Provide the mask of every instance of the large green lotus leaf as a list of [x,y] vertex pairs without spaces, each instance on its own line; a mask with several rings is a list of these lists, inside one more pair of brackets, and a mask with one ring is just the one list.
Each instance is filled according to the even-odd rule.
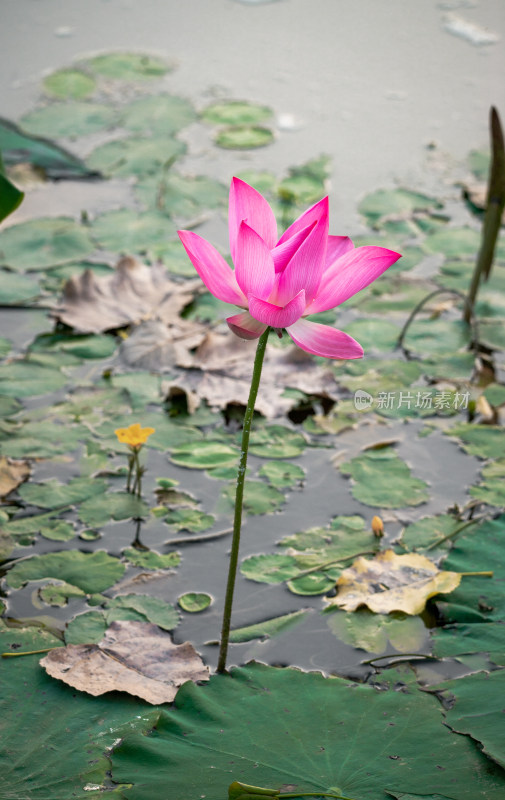
[[93,527],[100,527],[108,523],[111,519],[116,520],[122,520],[132,518],[139,518],[147,516],[149,512],[149,508],[145,502],[130,493],[122,492],[112,492],[114,493],[102,494],[88,499],[80,504],[78,514],[81,521],[86,525]]
[[47,94],[57,98],[82,99],[92,95],[96,87],[96,82],[92,77],[80,70],[71,68],[63,68],[52,73],[43,80],[43,88]]
[[169,137],[155,137],[143,138],[132,137],[106,143],[96,148],[87,158],[87,162],[90,167],[101,172],[107,176],[121,177],[142,176],[161,171],[168,162],[172,162],[185,152],[186,148],[185,143]]
[[380,189],[368,195],[360,202],[358,209],[371,223],[375,223],[382,217],[394,215],[403,215],[410,214],[415,211],[423,211],[435,208],[441,208],[442,204],[436,199],[420,193],[404,189],[396,189],[388,190]]
[[[139,594],[129,594],[127,595],[119,595],[111,599],[107,598],[104,604],[106,620],[108,624],[116,620],[135,619],[152,623],[166,630],[173,630],[179,624],[179,615],[174,606],[157,597]],[[135,612],[135,615],[130,612]]]
[[471,736],[482,746],[484,753],[505,768],[505,727],[503,723],[503,706],[498,698],[503,698],[505,690],[505,669],[482,673],[482,672],[455,680],[447,681],[437,686],[436,691],[442,693],[442,697],[454,700],[445,712],[446,722],[454,732]]
[[475,366],[475,355],[471,352],[458,352],[452,354],[433,356],[423,360],[423,371],[427,378],[435,382],[451,379],[460,379],[469,381]]
[[281,425],[271,425],[266,427],[253,429],[251,433],[249,450],[251,454],[266,458],[293,458],[300,455],[306,447],[307,443],[303,435],[294,430]]
[[[222,183],[204,176],[188,177],[169,172],[165,175],[148,177],[136,184],[135,193],[142,203],[147,206],[179,219],[193,219],[207,209],[217,207],[225,202],[228,194],[227,189]],[[166,243],[164,248],[160,253],[167,263],[170,258],[171,252],[170,243]],[[176,243],[180,252],[181,249],[187,264],[188,259],[180,243]],[[185,274],[195,276],[194,268],[189,261],[192,269]],[[154,250],[158,251],[156,243]]]
[[41,587],[38,592],[38,595],[47,605],[59,607],[64,607],[70,598],[82,598],[86,595],[81,589],[70,584],[61,582],[51,582]]
[[290,167],[288,171],[288,177],[281,181],[277,188],[277,194],[283,202],[278,204],[278,210],[281,222],[285,222],[284,217],[288,207],[292,205],[293,219],[298,215],[292,203],[308,204],[313,203],[321,198],[325,191],[325,182],[330,177],[332,170],[331,158],[324,155],[298,166]]
[[478,329],[479,333],[479,342],[494,350],[505,350],[505,325],[503,320],[487,319],[479,320],[479,325]]
[[119,121],[119,125],[133,131],[140,132],[149,131],[154,134],[162,136],[168,136],[187,126],[196,119],[196,112],[189,101],[180,97],[163,94],[150,96],[142,97],[122,107]]
[[239,643],[248,642],[257,639],[266,639],[280,634],[294,627],[304,619],[308,612],[308,609],[303,609],[266,620],[265,621],[230,630],[230,642],[235,643]]
[[55,103],[32,111],[22,117],[20,123],[25,130],[32,134],[50,137],[78,137],[92,134],[114,125],[117,115],[112,107],[104,105],[81,102],[70,102],[68,103]]
[[123,550],[123,556],[134,566],[149,570],[168,569],[176,567],[180,564],[181,558],[180,553],[175,551],[165,554],[160,554],[152,550],[139,550],[132,547]]
[[[103,792],[93,789],[107,780],[107,773],[110,767],[107,751],[123,734],[126,726],[147,732],[157,720],[157,710],[127,695],[106,695],[99,698],[89,696],[51,678],[39,665],[39,656],[27,657],[4,659],[2,665],[3,687],[0,718],[0,728],[4,744],[0,758],[0,795],[7,800],[65,800],[71,797],[79,800],[103,798]],[[3,630],[0,634],[1,651],[28,651],[61,645],[60,641],[40,630],[30,629]],[[113,789],[106,794],[112,799],[124,797],[120,789]],[[36,730],[36,735],[28,735]]]
[[243,125],[261,122],[272,116],[272,111],[270,108],[242,101],[232,101],[215,103],[207,107],[202,114],[202,118],[207,122],[217,125]]
[[37,297],[40,293],[38,282],[34,280],[31,276],[11,272],[4,270],[0,270],[0,305],[21,305]]
[[329,570],[328,572],[314,571],[296,578],[289,580],[286,585],[292,593],[303,596],[313,596],[325,594],[334,589],[335,583],[335,577],[330,577],[329,573],[333,570]]
[[501,457],[505,451],[505,430],[498,426],[473,424],[471,423],[461,423],[445,431],[446,434],[457,438],[465,451],[482,459]]
[[428,355],[435,355],[452,353],[468,346],[470,339],[470,329],[462,320],[429,319],[423,320],[415,320],[410,326],[404,341],[404,346],[408,351]]
[[352,322],[346,325],[346,333],[357,339],[365,350],[386,351],[394,349],[401,330],[399,326],[386,320],[377,318],[363,318]]
[[482,473],[483,482],[470,488],[468,493],[491,506],[500,507],[505,507],[505,459],[499,459],[483,468]]
[[106,617],[102,611],[90,611],[78,615],[68,622],[65,632],[65,643],[77,645],[80,644],[97,644],[104,637],[107,627]]
[[[390,277],[382,276],[380,281],[368,287],[347,301],[347,305],[351,307],[358,307],[360,311],[376,314],[399,314],[409,312],[435,288],[434,284],[427,281],[422,282],[418,280],[414,282],[410,279],[405,279],[400,275],[392,273]],[[378,245],[376,237],[373,245]],[[401,264],[400,259],[398,270],[399,273]]]
[[43,169],[48,177],[55,179],[68,178],[78,178],[88,176],[92,174],[82,161],[72,154],[49,141],[41,138],[30,136],[24,133],[14,124],[0,117],[0,149],[5,165],[12,165],[20,163],[29,163]]
[[462,522],[451,515],[446,514],[436,516],[424,517],[408,525],[404,530],[402,534],[402,544],[410,550],[423,550],[428,547],[432,547],[438,543],[442,544],[444,540],[452,534],[458,529],[462,527]]
[[356,556],[362,552],[371,551],[375,549],[377,542],[370,528],[366,528],[364,519],[359,516],[339,516],[334,518],[329,526],[309,529],[284,538],[279,542],[279,546],[289,548],[290,552],[296,551],[305,555],[313,555],[315,564],[323,565],[329,562],[337,562],[345,561]]
[[[281,491],[273,486],[265,484],[261,481],[250,480],[246,480],[244,487],[244,497],[243,502],[246,513],[253,515],[270,513],[278,509],[285,501],[285,496]],[[233,506],[235,502],[236,487],[234,482],[223,490],[222,496]]]
[[104,493],[107,489],[107,483],[104,479],[96,478],[92,480],[88,478],[72,478],[66,485],[55,478],[52,478],[42,483],[25,483],[19,488],[18,492],[25,503],[43,508],[56,508],[60,506],[73,505],[96,495]]
[[70,522],[62,520],[52,520],[41,527],[40,532],[43,537],[52,541],[68,541],[75,536],[75,531],[74,524]]
[[14,518],[3,524],[3,529],[10,534],[17,536],[21,536],[33,534],[40,532],[53,524],[54,522],[59,521],[54,519],[55,515],[60,512],[51,512],[43,514],[39,514],[28,516],[22,516],[18,518]]
[[503,619],[505,612],[505,597],[503,591],[503,583],[505,579],[505,549],[502,544],[505,528],[505,514],[496,519],[484,521],[478,528],[471,528],[457,537],[452,548],[443,565],[444,569],[459,572],[493,571],[493,577],[477,576],[467,576],[463,578],[460,587],[452,593],[449,604],[440,604],[445,617],[450,621],[468,621],[461,618],[466,609],[478,611],[480,619],[498,621]]
[[[166,241],[163,243],[158,243],[153,247],[150,248],[149,255],[153,254],[161,259],[171,274],[184,277],[195,277],[195,269],[188,257],[180,241]],[[153,190],[158,179],[146,179],[138,189],[138,194],[142,195],[144,202],[149,203],[152,199],[151,189]]]
[[3,454],[15,458],[31,457],[36,458],[49,458],[66,453],[76,448],[80,440],[89,438],[89,430],[80,425],[60,425],[48,420],[43,422],[29,422],[11,430],[0,430],[0,441]]
[[[112,781],[133,785],[123,791],[128,800],[143,800],[169,793],[175,798],[197,798],[203,795],[209,800],[223,800],[232,781],[280,790],[288,785],[291,792],[332,792],[359,800],[387,800],[390,790],[428,795],[437,793],[461,800],[500,800],[505,790],[504,773],[477,750],[470,739],[452,734],[445,726],[437,699],[410,686],[402,691],[378,691],[373,687],[291,669],[280,669],[254,664],[232,670],[231,675],[213,675],[205,688],[188,683],[178,691],[174,711],[162,711],[154,733],[147,736],[131,733],[112,753]],[[196,751],[198,755],[198,770],[194,770]]]
[[261,477],[266,477],[272,486],[279,488],[293,487],[301,483],[305,478],[305,471],[298,465],[282,461],[270,461],[263,464],[258,473]]
[[256,125],[238,125],[220,129],[215,136],[215,143],[220,147],[227,149],[253,149],[265,146],[273,142],[274,136],[271,130],[262,126]]
[[113,52],[96,56],[85,62],[85,66],[92,71],[106,78],[131,82],[142,81],[159,78],[171,70],[172,66],[158,56],[133,52]]
[[126,209],[106,212],[94,220],[92,228],[93,237],[102,248],[116,252],[125,254],[145,252],[152,245],[174,235],[175,231],[173,224],[163,215],[153,211],[140,213]]
[[265,171],[246,170],[237,172],[237,177],[250,185],[263,195],[271,195],[274,191],[277,182],[277,178],[273,173]]
[[205,440],[201,441],[197,440],[173,449],[170,458],[175,464],[186,467],[196,469],[211,469],[215,467],[231,466],[237,464],[239,453],[238,449],[220,441]]
[[435,386],[425,386],[420,389],[416,387],[391,392],[379,391],[376,396],[372,407],[380,416],[391,418],[426,417],[434,416],[452,416],[457,414],[460,409],[468,407],[469,393],[464,393],[452,388],[439,389]]
[[215,520],[214,516],[195,509],[177,509],[169,511],[164,517],[164,520],[170,527],[174,531],[178,532],[182,530],[193,532],[200,532],[208,529],[214,524]]
[[487,653],[492,662],[499,665],[505,666],[505,624],[501,621],[491,622],[458,623],[437,628],[432,631],[433,655],[439,658],[458,657],[481,652]]
[[340,611],[325,614],[325,618],[329,628],[336,637],[351,646],[376,654],[389,653],[391,647],[401,653],[408,653],[421,652],[427,641],[428,635],[425,625],[419,616],[409,616],[397,613],[387,615],[381,614],[375,614],[367,610],[363,609],[352,613]]
[[415,506],[425,502],[429,499],[428,486],[424,481],[412,477],[408,465],[390,448],[368,451],[339,466],[341,471],[345,475],[350,475],[353,480],[351,491],[355,498],[366,505],[382,508],[400,508],[406,506]]
[[161,387],[161,376],[147,372],[136,371],[118,375],[112,375],[110,380],[113,387],[119,387],[128,391],[134,409],[139,408],[143,409],[147,403],[160,403],[163,398]]
[[0,233],[0,263],[19,270],[43,270],[50,267],[83,258],[93,251],[94,247],[89,237],[88,230],[71,219],[63,217],[33,219],[7,228]]
[[32,556],[15,563],[6,576],[7,584],[12,588],[19,588],[29,581],[45,578],[57,578],[80,588],[87,593],[101,592],[116,583],[124,574],[125,566],[119,559],[115,558],[100,550],[92,553],[84,553],[74,550]]
[[[448,228],[427,237],[422,245],[430,252],[434,252],[441,253],[448,258],[465,259],[476,255],[480,247],[481,237],[480,233],[476,230],[466,227],[462,228]],[[495,252],[495,259],[501,261],[505,258],[504,248],[502,242],[498,240]]]

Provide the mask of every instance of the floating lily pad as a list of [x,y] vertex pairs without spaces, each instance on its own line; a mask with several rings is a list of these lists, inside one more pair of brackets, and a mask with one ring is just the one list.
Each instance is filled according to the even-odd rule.
[[265,146],[271,143],[274,139],[274,135],[270,129],[257,125],[241,125],[220,129],[215,136],[215,143],[220,147],[227,149],[253,149]]
[[43,80],[43,85],[45,92],[53,97],[71,99],[81,99],[86,98],[94,93],[96,86],[95,80],[89,75],[80,70],[69,68],[64,68],[56,71],[52,73]]
[[488,347],[493,350],[505,350],[505,325],[503,320],[487,319],[479,320],[479,325],[478,329],[479,333],[479,341]]
[[246,577],[257,582],[273,584],[277,583],[281,583],[296,576],[300,571],[295,558],[291,556],[278,554],[265,555],[255,555],[247,557],[242,563],[240,569],[241,573]]
[[107,489],[107,482],[103,479],[95,478],[91,480],[87,478],[73,478],[66,484],[62,483],[54,477],[43,483],[27,483],[20,487],[19,494],[27,504],[52,509],[62,506],[73,505],[96,495],[104,493]]
[[119,120],[121,126],[133,131],[140,132],[149,131],[154,134],[164,136],[170,135],[187,126],[196,119],[196,112],[188,100],[175,96],[163,94],[144,97],[135,100],[122,108]]
[[448,435],[459,439],[461,445],[465,451],[482,459],[491,458],[500,458],[503,454],[505,450],[505,430],[499,426],[491,425],[483,425],[468,423],[462,423],[451,428],[444,432]]
[[468,160],[469,162],[470,168],[476,177],[483,181],[487,179],[489,171],[491,159],[490,152],[488,151],[474,151],[476,150],[470,152]]
[[403,532],[402,537],[402,543],[410,550],[422,550],[428,547],[432,547],[438,543],[447,545],[450,540],[451,535],[463,525],[462,521],[448,514],[443,515],[424,517],[408,525]]
[[[9,432],[0,431],[0,438],[3,454],[16,458],[51,458],[57,455],[65,454],[77,447],[80,438],[89,438],[89,432],[84,427],[58,424],[46,420],[45,422],[28,422]],[[44,389],[44,391],[53,391],[53,389]]]
[[90,167],[101,172],[107,176],[121,177],[142,176],[159,172],[169,163],[176,159],[187,150],[183,142],[167,137],[155,137],[143,138],[131,137],[110,142],[96,148],[88,157],[87,162]]
[[293,458],[301,454],[305,448],[307,443],[304,437],[299,433],[281,425],[271,425],[266,427],[253,429],[251,434],[249,450],[251,454],[266,458]]
[[12,397],[29,397],[54,392],[63,387],[68,382],[66,376],[59,370],[46,367],[28,360],[18,360],[0,366],[0,395]]
[[100,592],[110,587],[123,576],[125,565],[118,559],[108,555],[105,551],[98,551],[91,553],[84,553],[74,550],[66,551],[33,556],[16,563],[9,571],[6,578],[8,585],[12,588],[19,588],[29,581],[45,578],[57,578],[80,588],[87,593]]
[[235,465],[238,460],[239,453],[238,449],[219,441],[206,440],[202,441],[197,440],[173,449],[170,458],[175,464],[189,468],[198,469],[210,469],[218,467]]
[[470,328],[462,320],[428,319],[422,320],[418,319],[411,324],[404,340],[404,347],[411,352],[433,355],[452,353],[468,346],[471,336]]
[[[324,155],[298,166],[291,167],[288,172],[288,177],[282,180],[277,188],[277,193],[283,202],[303,204],[313,203],[321,198],[325,191],[325,183],[331,173],[331,159]],[[286,210],[285,205],[280,212],[282,217]]]
[[92,228],[92,235],[101,248],[119,253],[128,254],[145,252],[158,242],[163,242],[168,238],[175,235],[175,226],[163,215],[153,211],[141,213],[125,209],[107,212],[95,218]]
[[47,176],[54,179],[87,177],[93,174],[79,158],[53,143],[41,138],[30,136],[24,133],[13,123],[4,119],[0,119],[0,149],[5,165],[29,164],[43,169]]
[[366,196],[361,202],[358,207],[359,211],[373,223],[377,222],[381,217],[393,215],[401,215],[410,214],[415,211],[424,211],[442,207],[442,203],[435,198],[416,192],[404,189],[384,190],[380,189]]
[[40,531],[41,535],[45,538],[54,541],[68,541],[75,537],[75,529],[73,523],[62,520],[51,520],[48,524],[43,526]]
[[[246,513],[254,515],[270,513],[278,509],[285,501],[285,496],[281,491],[273,486],[267,485],[261,481],[246,480],[244,488],[244,498],[243,502]],[[230,504],[234,505],[236,488],[233,483],[223,491],[222,496],[227,499]]]
[[159,78],[171,70],[171,65],[157,56],[139,53],[117,52],[97,56],[85,62],[87,67],[94,72],[107,78],[131,82],[149,80]]
[[117,115],[114,109],[109,106],[82,102],[72,103],[55,103],[35,110],[23,116],[20,121],[24,129],[30,133],[54,138],[65,137],[75,138],[92,134],[106,128],[112,127],[115,123]]
[[281,616],[243,627],[234,629],[230,631],[230,643],[239,643],[251,641],[257,639],[267,639],[278,635],[294,627],[302,621],[308,613],[308,609],[301,609]]
[[270,461],[261,466],[259,471],[259,475],[267,478],[271,485],[277,488],[293,487],[301,482],[305,479],[305,473],[301,466],[288,462],[280,461]]
[[96,643],[102,639],[107,628],[105,616],[101,611],[90,611],[76,616],[68,623],[65,632],[65,644],[89,644]]
[[123,551],[123,556],[134,566],[149,570],[166,569],[176,568],[180,564],[181,558],[180,553],[174,551],[163,555],[151,550],[138,550],[132,547],[128,548]]
[[199,532],[210,529],[215,521],[215,517],[195,509],[178,509],[170,511],[164,516],[164,520],[169,526],[173,530],[177,532],[184,530],[192,532]]
[[15,211],[21,203],[24,197],[24,193],[17,188],[6,176],[3,171],[3,165],[0,152],[0,222],[2,221]]
[[482,482],[478,485],[470,487],[469,493],[474,497],[492,506],[501,507],[505,507],[505,459],[498,459],[498,460],[484,467],[482,471]]
[[[138,182],[135,187],[135,193],[142,203],[167,215],[182,219],[192,220],[208,209],[214,208],[225,203],[228,195],[228,190],[222,183],[204,176],[189,177],[170,172],[165,175],[153,175]],[[160,254],[167,261],[173,250],[169,247],[164,249]],[[187,262],[189,261],[181,243],[178,241],[178,249],[182,251]],[[195,271],[193,265],[189,262],[192,271],[187,274],[194,275]]]
[[398,340],[401,330],[399,326],[384,319],[363,318],[352,322],[347,325],[345,329],[347,333],[357,339],[366,351],[373,350],[382,352],[394,349]]
[[107,625],[116,620],[134,620],[150,622],[165,630],[172,630],[179,624],[179,615],[174,606],[157,597],[139,594],[127,594],[105,599],[104,606],[104,612]]
[[325,594],[334,588],[335,580],[330,577],[324,572],[311,572],[311,573],[292,579],[287,582],[287,586],[292,593],[304,596],[313,596]]
[[478,231],[470,228],[448,228],[435,233],[427,237],[424,242],[424,247],[430,252],[441,253],[448,258],[458,258],[463,259],[476,254],[480,245],[480,235]]
[[182,610],[191,613],[198,613],[209,607],[212,601],[211,596],[205,593],[198,593],[190,592],[182,595],[178,598],[178,603]]
[[438,658],[452,657],[453,658],[481,652],[486,652],[494,663],[505,667],[505,624],[500,621],[468,624],[460,623],[437,628],[432,631],[433,653]]
[[373,450],[356,457],[340,466],[341,472],[345,475],[350,475],[354,482],[351,488],[351,492],[355,498],[364,504],[380,508],[400,508],[406,506],[415,506],[425,502],[429,499],[428,486],[424,481],[412,477],[408,465],[398,457],[390,447],[379,450]]
[[19,270],[41,270],[53,266],[82,258],[89,254],[94,248],[89,236],[87,229],[70,219],[63,217],[54,218],[39,218],[11,226],[0,232],[0,263]]
[[202,118],[207,122],[217,125],[250,125],[264,121],[272,116],[272,110],[267,107],[241,101],[231,101],[223,103],[215,103],[207,107],[202,114]]
[[47,584],[39,589],[39,597],[48,605],[59,607],[64,607],[70,598],[85,597],[85,592],[80,588],[61,581],[57,583],[52,582]]
[[382,614],[375,614],[365,609],[352,613],[337,611],[325,615],[325,619],[330,629],[338,639],[353,647],[357,647],[369,653],[382,654],[391,647],[401,653],[420,652],[427,640],[427,630],[421,618],[417,616],[409,616],[399,613],[386,615]]
[[5,270],[0,270],[0,305],[22,305],[28,301],[36,298],[40,293],[38,282],[30,276],[7,271]]
[[149,512],[149,508],[145,502],[133,495],[125,492],[114,492],[112,493],[102,494],[84,501],[79,507],[79,519],[86,525],[93,527],[99,527],[108,523],[111,519],[118,520],[122,520],[132,518],[139,518],[147,516]]

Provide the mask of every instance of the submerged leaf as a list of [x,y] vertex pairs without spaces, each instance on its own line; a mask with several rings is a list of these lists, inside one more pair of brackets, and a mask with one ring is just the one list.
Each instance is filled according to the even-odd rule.
[[343,571],[337,582],[337,596],[328,600],[328,605],[340,607],[348,611],[354,611],[361,606],[366,605],[375,613],[387,614],[393,611],[402,611],[411,615],[420,614],[424,609],[427,600],[436,594],[452,592],[460,583],[461,577],[460,573],[439,571],[432,561],[419,554],[396,555],[391,549],[380,553],[372,561],[359,556],[348,569]]
[[52,651],[39,662],[50,675],[80,690],[96,696],[111,691],[128,692],[153,704],[171,702],[176,695],[178,687],[187,681],[208,681],[209,671],[189,642],[179,645],[174,645],[169,634],[163,632],[154,624],[131,621],[118,621],[111,624],[102,640],[96,645],[70,645]]

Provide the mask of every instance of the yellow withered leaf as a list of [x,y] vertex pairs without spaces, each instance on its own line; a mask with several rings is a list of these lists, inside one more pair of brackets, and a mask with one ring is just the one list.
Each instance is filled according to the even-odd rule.
[[338,592],[336,596],[328,600],[329,605],[340,607],[347,611],[353,611],[362,606],[366,606],[375,613],[387,614],[393,611],[402,611],[411,615],[416,615],[422,612],[428,599],[438,593],[448,593],[457,588],[461,580],[460,573],[439,570],[431,560],[419,554],[411,554],[397,555],[393,550],[387,550],[368,560],[362,557],[357,558],[350,567],[342,572],[336,584]]

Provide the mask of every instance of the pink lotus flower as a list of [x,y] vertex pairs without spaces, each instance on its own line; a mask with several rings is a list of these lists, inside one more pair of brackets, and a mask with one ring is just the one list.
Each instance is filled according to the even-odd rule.
[[277,239],[277,226],[274,214],[266,200],[254,188],[237,178],[232,179],[229,200],[229,229],[231,253],[234,271],[211,244],[193,232],[179,230],[179,235],[189,257],[209,291],[220,300],[234,304],[246,310],[227,319],[230,330],[243,339],[258,339],[268,326],[278,329],[286,329],[292,340],[301,348],[315,355],[339,359],[359,358],[363,356],[362,346],[349,335],[326,325],[306,320],[305,316],[334,308],[367,286],[400,258],[400,254],[382,247],[366,246],[355,248],[349,237],[328,235],[329,220],[328,197],[324,198],[306,211]]

